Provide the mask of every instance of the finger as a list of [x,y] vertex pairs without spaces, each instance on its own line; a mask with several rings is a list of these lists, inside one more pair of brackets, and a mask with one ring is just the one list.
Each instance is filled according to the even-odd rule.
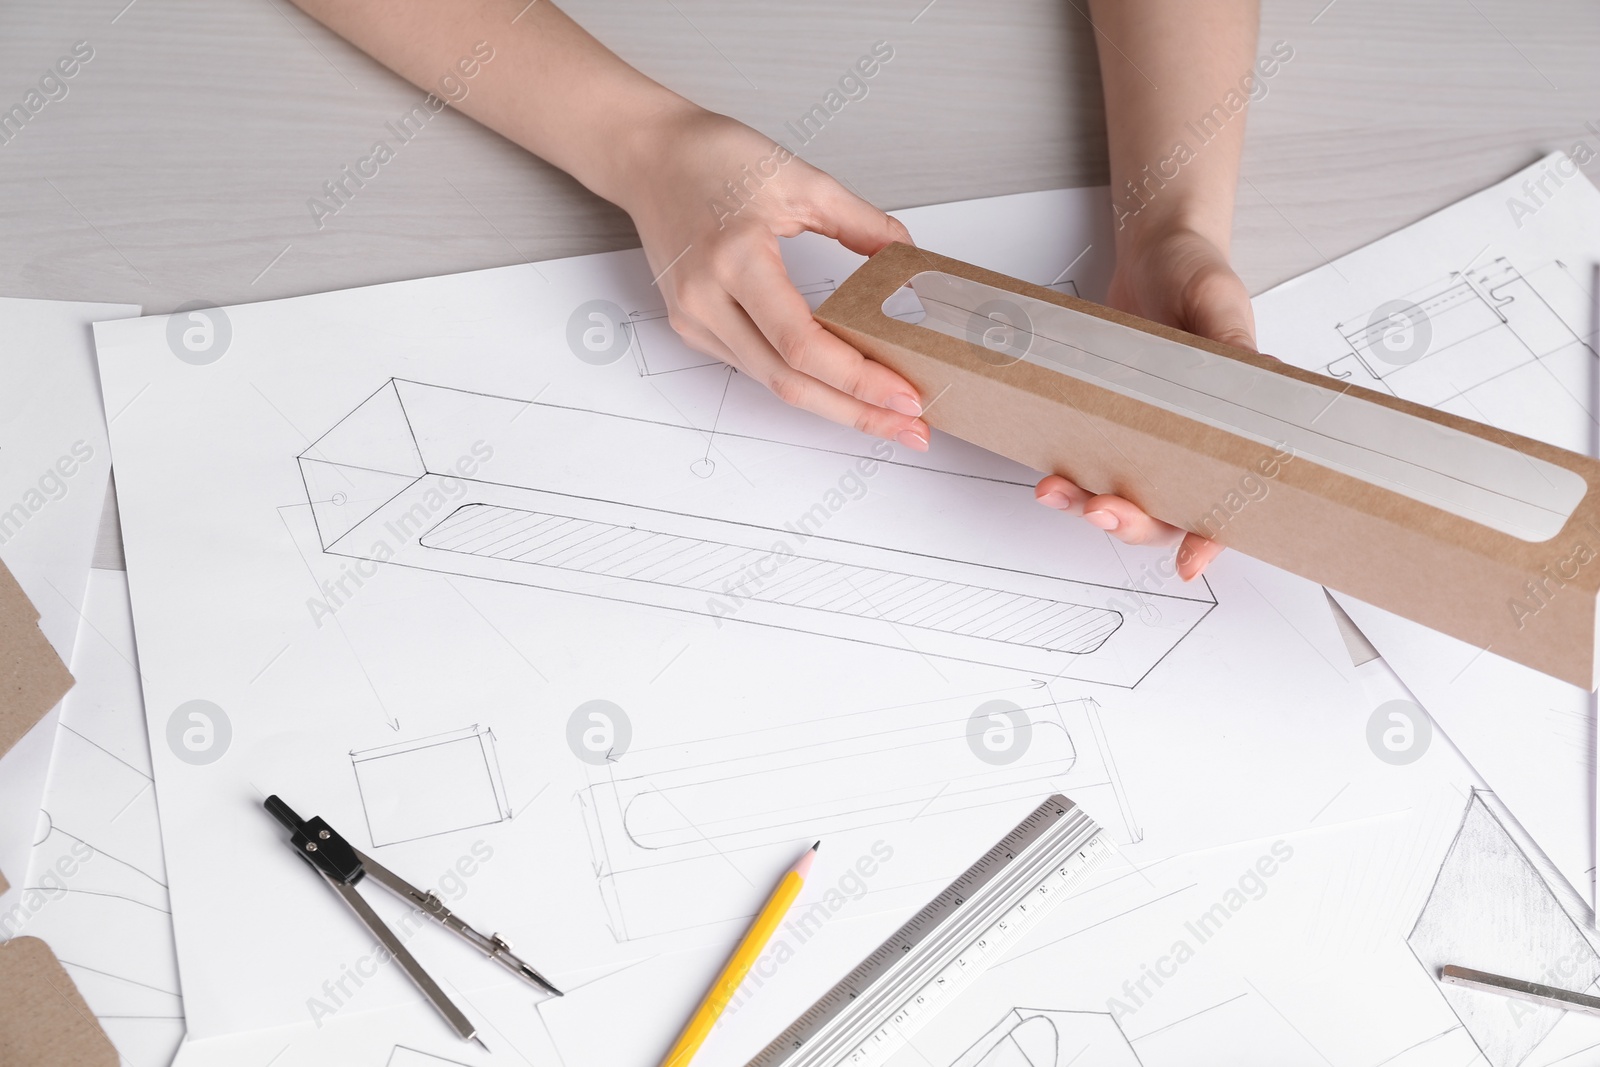
[[1088,493],[1067,479],[1058,475],[1050,475],[1039,481],[1035,491],[1036,500],[1043,505],[1068,514],[1080,516],[1083,514],[1083,505],[1093,495]]
[[921,415],[922,404],[914,387],[894,371],[862,355],[859,351],[818,324],[806,299],[792,286],[774,246],[770,254],[752,257],[737,274],[728,278],[729,290],[768,342],[791,367],[867,403],[913,418]]
[[1181,539],[1182,531],[1147,515],[1142,509],[1120,497],[1108,495],[1090,497],[1083,505],[1085,521],[1109,533],[1128,545],[1158,545],[1175,544]]
[[928,451],[929,430],[923,421],[860,400],[792,367],[783,360],[740,307],[730,297],[710,326],[724,345],[736,353],[746,372],[787,403],[832,421],[919,451]]
[[902,223],[847,190],[831,178],[822,175],[823,186],[814,199],[811,209],[802,213],[806,228],[835,240],[857,254],[871,256],[892,242],[914,243],[909,232]]
[[1205,337],[1252,350],[1256,349],[1254,314],[1248,293],[1242,281],[1229,269],[1218,265],[1204,271],[1192,285],[1187,313],[1189,331]]
[[1180,578],[1186,582],[1198,577],[1213,560],[1222,553],[1224,546],[1193,533],[1187,533],[1178,547],[1176,556],[1177,572]]
[[696,324],[681,326],[673,326],[675,331],[683,342],[694,350],[710,356],[727,364],[735,370],[748,375],[748,371],[741,362],[737,354],[720,341],[712,332]]

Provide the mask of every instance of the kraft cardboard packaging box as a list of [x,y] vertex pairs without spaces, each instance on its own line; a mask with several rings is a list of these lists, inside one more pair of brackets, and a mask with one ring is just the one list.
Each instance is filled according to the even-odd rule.
[[[0,1065],[20,1067],[114,1067],[119,1057],[70,979],[47,945],[33,937],[15,937],[0,943]],[[72,677],[38,627],[38,613],[6,567],[0,561],[0,758],[58,703],[74,683]],[[7,888],[5,872],[0,872],[0,893]],[[19,880],[26,872],[9,872]]]
[[0,1015],[0,1062],[9,1067],[116,1067],[120,1058],[58,960],[43,941],[32,937],[17,937],[0,944]]
[[1586,689],[1596,686],[1596,615],[1600,597],[1600,506],[1588,488],[1600,483],[1600,462],[1578,454],[1298,368],[903,244],[895,244],[874,255],[816,311],[818,322],[918,387],[931,425],[1041,471],[1058,473],[1093,493],[1116,493],[1167,522]]
[[4,755],[57,704],[73,684],[73,679],[38,627],[39,614],[4,564],[0,561],[0,757]]

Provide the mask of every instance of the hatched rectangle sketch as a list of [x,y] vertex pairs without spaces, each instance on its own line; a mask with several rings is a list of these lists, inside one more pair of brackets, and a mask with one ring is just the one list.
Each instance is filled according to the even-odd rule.
[[1560,369],[1575,361],[1591,366],[1595,358],[1594,338],[1582,324],[1588,322],[1589,287],[1557,259],[1525,275],[1503,256],[1484,266],[1469,269],[1339,323],[1335,326],[1351,352],[1325,366],[1326,374],[1431,406],[1441,406],[1453,398],[1519,370],[1541,364]]
[[[630,333],[631,347],[640,375],[645,377],[702,367],[727,367],[720,360],[688,348],[670,326],[666,308],[629,312],[626,325]],[[833,279],[822,281],[797,285],[798,290],[813,311],[837,288]]]
[[[1141,835],[1099,721],[1099,705],[1088,697],[1057,702],[1040,683],[995,699],[959,698],[892,707],[836,711],[795,723],[762,723],[714,737],[630,748],[620,758],[592,771],[590,783],[579,795],[599,889],[618,940],[633,940],[742,917],[748,886],[726,858],[737,853],[787,854],[796,842],[914,818],[925,823],[977,808],[1062,792],[1070,795],[1121,843],[1137,841]],[[752,780],[761,782],[759,797],[749,794]]]
[[[352,751],[350,755],[372,847],[380,847],[499,822],[510,817],[492,729],[476,726],[372,749]],[[426,789],[418,788],[417,782],[429,783]]]
[[[856,552],[857,559],[883,563],[879,566],[847,559],[852,548],[839,546],[828,557],[798,556],[769,584],[748,582],[748,598],[763,605],[782,605],[857,618],[880,619],[892,625],[934,629],[943,633],[1084,655],[1096,651],[1119,626],[1123,617],[1113,610],[922,575],[910,570],[916,563],[885,553]],[[747,576],[766,577],[762,564],[781,565],[762,540],[780,531],[759,530],[736,540],[714,523],[697,521],[694,516],[653,516],[654,529],[627,523],[631,516],[609,515],[597,507],[587,516],[468,504],[421,536],[425,547],[545,567],[585,570],[603,567],[613,575],[715,598]],[[899,562],[906,570],[887,569]]]
[[956,1059],[948,1067],[1067,1067],[1092,1064],[1096,1067],[1140,1067],[1141,1061],[1113,1015],[1106,1012],[1018,1008],[1013,1010]]
[[[1078,571],[1070,575],[1003,565],[1004,516],[1015,503],[996,494],[1012,486],[986,478],[717,431],[392,379],[297,457],[322,547],[326,553],[699,614],[723,623],[767,626],[885,647],[904,654],[941,657],[1131,687],[1157,665],[1216,604],[1208,585],[1167,582],[1126,602],[1132,566],[1119,556],[1063,562]],[[974,500],[966,518],[971,528],[992,531],[988,551],[915,551],[874,541],[875,528],[840,512],[851,506],[837,491],[795,515],[782,497],[759,489],[747,470],[777,485],[834,484],[853,464],[871,463],[885,497],[931,497],[957,487]],[[638,486],[627,500],[608,498],[610,486]]]
[[1517,1067],[1549,1034],[1564,1013],[1558,1009],[1511,1001],[1496,994],[1440,983],[1439,970],[1447,963],[1591,994],[1600,975],[1600,935],[1590,930],[1588,910],[1535,848],[1536,863],[1508,828],[1503,811],[1494,810],[1492,794],[1475,791],[1407,942],[1491,1067]]

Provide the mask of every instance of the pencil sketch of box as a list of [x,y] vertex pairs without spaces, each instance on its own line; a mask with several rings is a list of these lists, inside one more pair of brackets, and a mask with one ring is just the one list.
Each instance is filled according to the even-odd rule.
[[[391,379],[297,457],[322,547],[328,553],[702,615],[730,625],[760,625],[899,650],[1124,686],[1136,685],[1216,605],[1206,585],[1168,582],[1149,594],[1124,588],[1134,567],[1111,553],[1093,565],[1071,560],[1071,574],[1007,565],[1007,513],[1016,509],[1019,488],[896,462],[876,463],[871,500],[831,513],[815,495],[861,461],[858,456],[738,434]],[[882,508],[894,500],[954,500],[969,547],[915,552],[883,535]],[[911,532],[925,538],[947,536],[938,529]]]
[[350,753],[372,846],[378,847],[501,822],[510,815],[491,728],[477,726]]
[[[1055,788],[1072,795],[1120,845],[1143,837],[1094,698],[1056,699],[1044,686],[995,693],[1023,722],[1016,758],[992,763],[974,757],[970,727],[975,702],[969,695],[888,707],[819,708],[800,721],[731,724],[718,736],[669,737],[650,749],[632,749],[621,759],[590,770],[588,785],[578,793],[596,880],[614,938],[636,940],[747,917],[749,885],[740,867],[787,864],[796,841],[847,834],[867,821],[882,826],[913,821],[934,825],[972,811],[1033,800]],[[752,781],[762,783],[759,803],[747,794]]]

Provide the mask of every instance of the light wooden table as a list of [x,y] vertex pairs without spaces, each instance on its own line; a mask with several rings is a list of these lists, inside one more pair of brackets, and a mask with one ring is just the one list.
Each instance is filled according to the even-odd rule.
[[[440,116],[320,229],[306,202],[423,95],[279,0],[54,0],[0,6],[0,109],[8,108],[80,40],[94,56],[0,151],[0,295],[135,302],[157,313],[194,299],[226,304],[627,247],[637,243],[627,218],[561,174],[451,111]],[[1546,151],[1584,141],[1600,152],[1600,4],[1585,0],[1264,0],[1262,47],[1285,40],[1295,53],[1252,110],[1237,225],[1236,263],[1256,292],[1409,223],[1527,164]],[[775,137],[828,90],[847,66],[881,39],[896,51],[863,100],[851,104],[804,153],[884,208],[1106,181],[1106,157],[1093,40],[1084,0],[823,0],[783,5],[734,0],[567,0],[570,12],[633,64],[705,105],[739,117]],[[121,565],[112,513],[98,563]]]

